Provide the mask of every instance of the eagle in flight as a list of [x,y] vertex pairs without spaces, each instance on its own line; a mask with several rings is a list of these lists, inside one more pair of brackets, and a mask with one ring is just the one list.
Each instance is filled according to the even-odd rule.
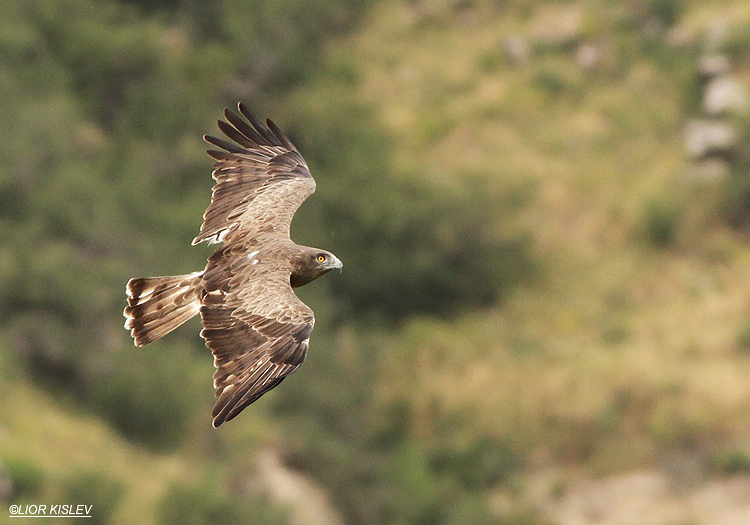
[[224,243],[210,257],[204,270],[186,275],[129,279],[126,289],[128,305],[123,313],[136,346],[143,346],[167,334],[199,313],[203,326],[201,334],[214,357],[214,384],[217,401],[212,412],[214,428],[234,418],[245,408],[297,370],[305,359],[314,322],[314,312],[296,296],[292,289],[306,284],[333,269],[342,270],[342,262],[329,251],[299,245],[290,240],[290,224],[294,214],[303,201],[315,191],[315,182],[298,150],[270,119],[265,124],[240,102],[238,109],[243,118],[228,109],[224,111],[226,121],[218,121],[219,128],[231,141],[206,135],[203,139],[219,148],[206,151],[215,161],[212,177],[216,180],[200,232],[193,242]]

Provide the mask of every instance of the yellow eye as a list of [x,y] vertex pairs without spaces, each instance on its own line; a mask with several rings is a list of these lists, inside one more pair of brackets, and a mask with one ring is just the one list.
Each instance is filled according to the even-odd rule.
[[325,257],[324,255],[321,255],[317,256],[317,261],[322,263],[323,262],[325,261]]

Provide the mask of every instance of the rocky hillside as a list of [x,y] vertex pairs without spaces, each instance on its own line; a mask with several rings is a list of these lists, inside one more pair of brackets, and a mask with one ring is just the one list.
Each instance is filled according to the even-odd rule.
[[[69,1],[5,6],[8,31],[0,40],[0,55],[8,65],[0,80],[6,136],[0,163],[0,377],[0,497],[7,505],[64,501],[91,504],[101,523],[339,522],[344,523],[735,523],[750,520],[750,237],[750,10],[744,1],[671,0],[538,2],[465,0],[381,1],[364,5],[322,0],[304,3],[272,2],[256,9],[228,0],[207,11],[188,2]],[[345,261],[344,274],[299,290],[319,319],[303,370],[218,432],[209,427],[212,363],[193,323],[146,349],[134,349],[122,327],[123,285],[133,275],[193,271],[210,252],[189,246],[210,195],[209,164],[198,137],[212,130],[222,107],[243,100],[287,130],[310,164],[319,186],[293,226],[295,241],[329,248]]]

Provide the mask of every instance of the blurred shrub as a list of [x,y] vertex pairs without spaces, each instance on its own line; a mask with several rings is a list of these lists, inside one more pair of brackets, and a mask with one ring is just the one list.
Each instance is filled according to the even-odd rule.
[[182,3],[180,14],[188,17],[192,35],[199,35],[201,41],[223,45],[235,55],[243,58],[244,64],[237,78],[240,82],[239,88],[245,92],[236,94],[243,97],[285,90],[298,84],[321,66],[317,56],[319,48],[331,37],[353,29],[369,3],[362,0],[277,0],[253,3],[250,7],[244,0],[218,0],[209,11],[202,2],[188,0]]
[[677,23],[685,10],[685,0],[649,0],[648,5],[649,13],[661,23],[665,27],[671,27]]
[[580,96],[585,85],[578,69],[568,61],[563,60],[560,56],[552,55],[543,58],[534,63],[534,80],[533,85],[549,95],[557,97],[565,94],[570,95],[576,95]]
[[686,7],[684,0],[649,0],[649,8],[650,14],[658,20],[665,27],[671,27],[678,22]]
[[[191,372],[191,357],[185,347],[164,348],[157,345],[148,349],[135,348],[119,354],[117,366],[98,376],[89,387],[89,395],[96,411],[126,437],[156,449],[170,448],[179,444],[186,435],[191,415],[199,412],[200,405],[196,395],[201,391],[192,385],[194,376]],[[207,374],[205,394],[210,394],[209,379]]]
[[29,498],[39,495],[44,481],[44,473],[34,462],[24,457],[18,456],[3,456],[2,461],[11,483],[11,500],[15,501],[22,498]]
[[631,334],[630,328],[624,322],[620,321],[618,322],[611,322],[601,331],[601,338],[604,343],[611,346],[623,344],[630,338]]
[[476,435],[469,439],[441,441],[438,448],[432,452],[430,463],[435,472],[457,480],[467,489],[473,491],[480,489],[487,489],[507,481],[520,465],[518,455],[507,445],[487,436]]
[[746,475],[750,474],[750,453],[746,450],[735,448],[724,448],[714,452],[711,457],[711,462],[715,469],[724,474],[742,474]]
[[646,203],[643,208],[643,233],[647,242],[658,248],[664,248],[670,246],[675,241],[682,217],[683,213],[682,209],[674,203],[662,199],[658,200],[652,200]]
[[739,326],[739,332],[737,338],[737,342],[739,350],[744,353],[750,353],[750,319],[745,319],[743,323]]
[[750,47],[750,22],[737,19],[734,23],[726,27],[727,33],[721,37],[719,51],[727,56],[731,63],[737,63],[746,60],[747,56],[747,51]]
[[735,129],[739,130],[740,136],[730,155],[728,155],[729,175],[723,181],[723,194],[721,207],[727,222],[734,228],[741,230],[750,231],[750,176],[747,175],[750,171],[750,118],[736,118],[735,123]]
[[722,206],[723,215],[730,226],[738,230],[746,230],[750,229],[750,179],[735,172],[724,183],[724,188]]
[[526,241],[522,238],[500,240],[488,227],[492,215],[500,205],[491,203],[482,195],[453,198],[448,196],[430,195],[431,191],[392,188],[391,199],[401,203],[379,209],[381,215],[372,222],[362,215],[350,217],[351,237],[359,237],[359,250],[353,251],[355,239],[345,245],[344,250],[348,264],[342,277],[333,282],[334,291],[342,296],[351,305],[352,312],[375,313],[389,319],[397,319],[420,313],[446,315],[466,308],[492,304],[517,284],[524,281],[532,269]]
[[206,524],[225,525],[232,525],[240,523],[255,523],[272,525],[288,523],[283,512],[275,508],[267,501],[260,497],[251,498],[229,493],[225,487],[219,486],[214,482],[203,483],[199,485],[179,482],[168,488],[158,507],[158,522],[167,525],[201,525]]
[[125,486],[121,481],[112,479],[110,475],[103,470],[99,471],[82,470],[73,473],[63,481],[64,492],[63,499],[65,503],[93,505],[91,517],[80,520],[85,523],[97,524],[112,523],[112,517],[115,512],[124,492]]

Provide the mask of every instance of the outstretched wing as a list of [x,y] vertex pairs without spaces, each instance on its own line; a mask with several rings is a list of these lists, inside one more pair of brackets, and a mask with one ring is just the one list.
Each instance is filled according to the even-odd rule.
[[226,245],[211,257],[211,261],[204,277],[208,287],[200,311],[204,327],[201,334],[214,355],[215,372],[214,379],[217,401],[212,412],[214,428],[232,419],[246,407],[277,385],[288,375],[295,371],[304,361],[314,323],[313,311],[296,297],[290,285],[288,272],[278,271],[273,255],[266,259],[257,252],[251,252],[249,257],[242,245]]
[[218,121],[219,129],[232,141],[205,135],[204,140],[222,150],[211,149],[206,152],[216,160],[212,176],[217,182],[212,189],[212,200],[204,215],[204,220],[199,234],[193,241],[193,245],[203,241],[214,242],[230,242],[235,239],[259,234],[265,232],[289,237],[290,224],[294,214],[303,201],[315,191],[315,183],[301,154],[272,121],[262,122],[242,102],[237,107],[247,121],[228,109],[223,113],[228,122]]

